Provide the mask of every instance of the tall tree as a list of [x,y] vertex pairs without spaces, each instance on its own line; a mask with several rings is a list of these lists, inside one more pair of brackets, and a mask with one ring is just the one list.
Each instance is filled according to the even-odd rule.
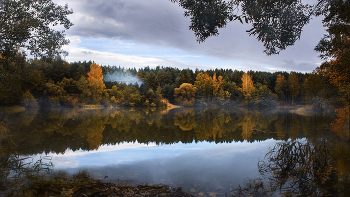
[[196,78],[195,85],[198,91],[197,94],[199,97],[206,98],[211,98],[213,91],[213,83],[212,79],[208,74],[200,72],[197,76]]
[[149,88],[152,88],[153,91],[156,91],[157,87],[160,85],[157,77],[154,73],[150,73],[150,74],[144,77],[143,79],[145,83],[146,83]]
[[198,96],[206,99],[213,100],[213,98],[217,97],[219,93],[222,88],[223,80],[222,81],[222,76],[216,77],[216,73],[213,74],[213,77],[209,76],[206,72],[204,75],[201,71],[199,74],[198,72],[196,79],[195,84],[197,88],[198,92]]
[[318,10],[318,15],[325,15],[323,22],[325,27],[327,27],[327,33],[324,37],[314,49],[320,53],[320,57],[327,61],[318,68],[318,73],[328,76],[333,84],[339,87],[339,89],[345,96],[348,103],[350,102],[350,81],[349,77],[350,73],[349,65],[350,59],[350,15],[349,17],[350,9],[350,1],[330,1],[328,5],[329,6],[325,6]]
[[295,72],[291,72],[288,78],[288,83],[289,91],[291,92],[292,100],[291,98],[292,102],[292,106],[300,93],[301,86],[300,86],[297,74]]
[[19,49],[23,48],[31,52],[29,53],[35,57],[52,58],[59,54],[67,55],[67,53],[60,48],[69,43],[69,40],[64,38],[64,31],[53,30],[52,26],[62,25],[64,29],[68,29],[73,25],[70,21],[67,16],[73,13],[73,11],[68,9],[68,5],[62,6],[53,3],[52,0],[0,0],[0,52],[5,59],[9,59],[15,55]]
[[276,93],[277,93],[280,100],[284,102],[285,102],[285,95],[287,87],[287,81],[283,75],[279,74],[277,77],[275,84],[275,88],[274,89]]
[[219,76],[217,79],[216,74],[215,72],[212,78],[213,84],[213,96],[216,97],[221,89],[221,87],[223,83],[222,78],[222,76]]
[[254,92],[255,92],[255,89],[252,78],[249,73],[244,73],[241,79],[242,83],[242,84],[241,88],[238,89],[242,92],[245,99],[245,101],[249,103],[249,100],[251,100]]
[[103,92],[105,89],[106,88],[104,83],[103,82],[102,68],[97,64],[93,63],[90,66],[90,71],[88,74],[89,87],[91,91],[93,99],[93,102],[96,103],[100,101],[102,97],[101,97]]

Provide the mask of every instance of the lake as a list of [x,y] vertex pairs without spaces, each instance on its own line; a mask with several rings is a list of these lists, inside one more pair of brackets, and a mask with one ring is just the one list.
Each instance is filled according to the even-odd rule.
[[111,182],[130,185],[145,184],[166,184],[172,187],[181,187],[184,191],[196,195],[201,193],[207,196],[222,196],[234,194],[240,191],[246,194],[260,188],[263,182],[266,194],[280,195],[285,194],[322,195],[328,194],[343,196],[350,192],[350,155],[348,118],[342,119],[333,114],[315,113],[310,114],[292,113],[287,109],[264,111],[251,110],[240,108],[182,108],[170,110],[163,110],[135,108],[120,108],[97,110],[69,109],[28,109],[24,112],[0,114],[0,119],[7,119],[5,126],[15,144],[13,152],[23,157],[29,157],[34,160],[50,157],[48,162],[52,162],[54,171],[64,171],[70,173],[75,173],[82,169],[87,169],[93,177]]

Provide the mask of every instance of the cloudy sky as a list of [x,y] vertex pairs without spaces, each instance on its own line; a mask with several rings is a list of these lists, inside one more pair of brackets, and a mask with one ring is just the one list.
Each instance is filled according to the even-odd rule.
[[[71,43],[63,48],[70,53],[66,58],[67,62],[91,60],[101,65],[114,65],[124,67],[134,67],[139,68],[147,66],[154,67],[158,66],[197,69],[203,69],[228,68],[246,71],[251,70],[267,71],[271,72],[278,71],[287,71],[312,72],[322,61],[313,49],[325,32],[321,22],[322,18],[315,18],[305,27],[300,40],[293,46],[282,52],[278,55],[268,56],[263,52],[264,48],[262,43],[258,42],[255,37],[249,36],[246,32],[250,25],[243,25],[236,21],[229,23],[227,27],[219,30],[220,36],[209,38],[206,42],[198,44],[193,32],[189,30],[190,19],[183,16],[184,10],[176,4],[166,0],[69,0],[68,5],[75,12],[69,17],[75,25],[65,32]],[[64,5],[68,0],[53,0],[57,4]]]

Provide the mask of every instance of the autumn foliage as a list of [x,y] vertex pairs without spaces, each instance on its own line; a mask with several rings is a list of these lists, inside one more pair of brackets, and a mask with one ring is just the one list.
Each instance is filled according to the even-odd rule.
[[88,74],[89,88],[92,94],[93,100],[94,103],[99,102],[101,99],[103,91],[107,88],[106,87],[103,81],[103,78],[102,69],[98,64],[92,63],[90,66],[90,72],[86,73]]
[[174,100],[181,102],[183,105],[188,106],[193,106],[195,102],[195,98],[194,97],[197,90],[197,88],[192,86],[192,84],[187,83],[183,83],[179,88],[175,88],[175,93],[174,95],[176,99]]
[[240,89],[239,87],[239,92],[240,90],[243,94],[246,102],[249,102],[250,98],[251,100],[253,96],[253,94],[255,91],[255,89],[252,78],[249,73],[244,73],[241,79],[242,81],[242,85]]
[[[55,106],[78,107],[88,104],[96,104],[100,106],[110,106],[121,105],[126,106],[163,107],[162,98],[167,99],[170,103],[177,102],[186,106],[200,105],[204,106],[213,105],[246,105],[250,107],[267,108],[276,106],[276,103],[291,104],[313,104],[315,99],[322,101],[345,102],[337,100],[339,92],[330,81],[328,75],[279,72],[272,73],[257,71],[246,72],[228,69],[202,70],[195,71],[188,69],[181,70],[167,67],[152,69],[148,67],[138,69],[134,68],[127,69],[114,66],[101,66],[92,62],[79,62],[69,63],[58,58],[49,62],[38,60],[32,60],[19,65],[15,61],[9,68],[0,66],[0,83],[0,88],[0,105],[19,104],[27,107],[40,106],[49,107]],[[130,79],[134,77],[138,79],[138,84],[127,84],[122,82],[123,77]],[[109,76],[114,76],[113,80],[106,80]]]
[[220,88],[223,82],[222,80],[222,76],[216,77],[216,73],[214,73],[214,75],[212,77],[205,73],[205,74],[201,72],[201,73],[198,74],[196,78],[195,85],[197,87],[198,91],[203,97],[211,100],[218,95]]
[[336,133],[339,137],[347,139],[349,139],[349,112],[344,108],[340,108],[335,110],[336,114],[337,112],[337,118],[331,123],[332,131]]

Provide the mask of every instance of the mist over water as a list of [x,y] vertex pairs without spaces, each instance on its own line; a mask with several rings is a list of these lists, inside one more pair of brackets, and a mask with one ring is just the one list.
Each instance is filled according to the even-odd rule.
[[110,74],[106,74],[104,77],[104,81],[107,82],[118,82],[128,84],[136,84],[136,83],[140,85],[143,83],[142,79],[134,75],[128,74],[124,72],[117,72]]

